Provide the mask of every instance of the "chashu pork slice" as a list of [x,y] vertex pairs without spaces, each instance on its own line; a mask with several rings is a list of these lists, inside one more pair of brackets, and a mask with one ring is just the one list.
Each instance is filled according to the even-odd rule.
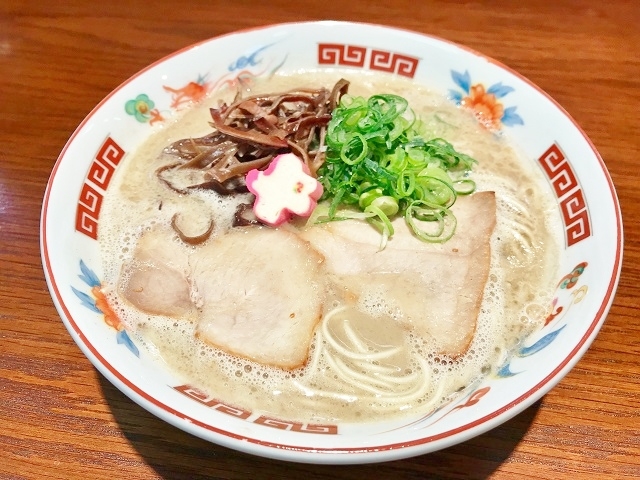
[[139,310],[148,314],[159,315],[177,318],[188,316],[195,310],[191,297],[191,286],[189,280],[189,269],[187,251],[175,238],[175,233],[166,228],[156,227],[143,233],[138,240],[134,251],[133,258],[123,266],[118,286],[119,295]]
[[314,329],[322,314],[322,280],[319,275],[324,259],[297,235],[284,230],[261,227],[249,227],[235,229],[198,249],[190,258],[194,288],[200,309],[196,335],[204,341],[225,351],[260,363],[291,370],[306,363]]
[[402,217],[393,221],[395,232],[384,250],[379,251],[380,233],[367,223],[355,220],[337,221],[308,227],[302,236],[326,258],[325,268],[333,275],[336,283],[345,296],[374,309],[381,309],[431,343],[437,351],[452,356],[462,355],[467,349],[473,337],[490,265],[490,239],[496,223],[496,205],[494,192],[483,192],[459,198],[452,209],[458,221],[455,235],[443,244],[424,243],[413,236]]
[[324,258],[296,235],[287,231],[258,227],[237,228],[195,249],[182,245],[171,228],[158,226],[147,231],[138,239],[132,259],[123,266],[117,287],[121,298],[139,310],[149,314],[196,321],[196,333],[202,340],[227,352],[265,364],[286,369],[293,369],[306,363],[314,329],[321,316],[324,279],[319,275]]

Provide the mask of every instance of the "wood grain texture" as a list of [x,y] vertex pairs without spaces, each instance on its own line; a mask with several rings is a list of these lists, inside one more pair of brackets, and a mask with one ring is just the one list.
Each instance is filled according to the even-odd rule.
[[[634,1],[425,2],[394,0],[381,3],[347,0],[331,4],[325,1],[196,1],[114,2],[13,0],[0,3],[0,479],[125,479],[364,478],[620,479],[640,478],[640,205],[638,105],[640,101],[640,6]],[[378,465],[333,467],[292,464],[253,457],[202,441],[168,425],[137,406],[105,380],[84,357],[64,328],[49,297],[41,266],[38,236],[40,210],[46,182],[55,160],[74,129],[104,96],[140,69],[175,50],[210,37],[263,24],[316,19],[352,20],[386,24],[435,35],[466,45],[500,61],[529,78],[559,102],[582,127],[603,156],[617,189],[625,223],[624,264],[617,296],[601,332],[581,361],[555,389],[520,415],[492,431],[449,449],[415,458]]]

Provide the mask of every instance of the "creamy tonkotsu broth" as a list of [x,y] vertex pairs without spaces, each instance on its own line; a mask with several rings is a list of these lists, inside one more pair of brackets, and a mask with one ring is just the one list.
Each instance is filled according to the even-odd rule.
[[[305,264],[315,276],[304,285],[305,298],[301,310],[319,305],[321,318],[311,331],[308,359],[301,367],[277,368],[212,345],[197,334],[203,298],[193,298],[192,283],[216,281],[216,265],[209,266],[205,251],[235,250],[225,239],[238,237],[247,242],[254,241],[230,225],[237,203],[251,199],[249,194],[226,198],[211,191],[195,191],[187,196],[175,193],[155,177],[155,170],[166,163],[161,151],[177,139],[203,136],[211,131],[209,107],[223,98],[229,101],[236,92],[218,94],[185,112],[179,119],[159,130],[120,166],[104,200],[99,232],[107,298],[138,341],[146,347],[145,354],[162,363],[184,381],[223,402],[292,421],[335,422],[363,421],[423,413],[435,407],[456,391],[496,369],[519,341],[541,326],[552,292],[559,241],[559,219],[550,192],[540,173],[521,158],[507,140],[482,128],[470,112],[456,107],[450,101],[404,78],[348,72],[313,72],[279,75],[251,86],[251,93],[284,91],[292,88],[330,86],[343,76],[351,82],[349,94],[368,96],[377,93],[396,93],[406,98],[434,136],[442,137],[479,162],[472,171],[479,192],[495,192],[496,224],[490,236],[490,265],[486,285],[480,287],[481,303],[470,339],[458,353],[412,327],[411,306],[397,304],[400,297],[390,290],[411,282],[400,270],[389,277],[379,273],[372,288],[364,288],[358,277],[350,277],[357,300],[340,292],[349,284],[342,276],[321,272],[329,260]],[[176,269],[187,268],[184,292],[168,302],[188,313],[181,318],[139,311],[122,297],[118,285],[142,238],[153,234],[163,243],[147,261],[172,262]],[[170,227],[171,219],[178,212],[182,229],[196,234],[206,229],[212,217],[214,222],[212,237],[202,246],[185,245]],[[265,299],[296,289],[285,282],[292,273],[273,268],[263,275]],[[229,261],[219,268],[231,279],[251,274],[251,269],[268,269],[269,258],[279,257],[276,249],[260,266],[254,259]],[[233,315],[233,308],[263,308],[265,312],[277,311],[265,300],[263,304],[226,305],[218,298],[207,315]],[[308,232],[299,240],[297,228],[314,229],[301,221],[280,228],[284,242],[307,242]],[[422,266],[415,262],[405,268],[421,279]],[[464,240],[465,231],[459,227],[451,242]],[[437,301],[422,307],[432,310],[448,306]],[[408,293],[405,301],[414,303],[421,293]],[[266,232],[270,227],[241,227]],[[229,340],[242,346],[243,338]],[[424,244],[416,239],[418,250]],[[175,258],[186,258],[183,265]],[[393,238],[388,247],[393,252]]]

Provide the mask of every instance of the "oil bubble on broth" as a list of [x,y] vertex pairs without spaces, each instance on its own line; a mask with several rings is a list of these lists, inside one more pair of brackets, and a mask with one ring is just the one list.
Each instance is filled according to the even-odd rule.
[[[278,368],[227,352],[202,340],[198,334],[197,299],[189,298],[197,306],[178,318],[140,312],[121,297],[118,286],[125,265],[133,259],[140,237],[169,226],[172,217],[213,219],[214,229],[208,242],[215,242],[232,230],[231,220],[238,204],[252,200],[250,195],[223,196],[211,191],[195,190],[189,195],[178,194],[159,182],[154,173],[165,161],[162,152],[167,145],[179,139],[209,134],[209,107],[218,104],[221,95],[228,101],[236,92],[216,94],[188,110],[174,122],[161,128],[120,166],[104,200],[99,233],[107,297],[114,308],[150,356],[191,385],[228,404],[292,421],[355,422],[424,414],[473,381],[496,370],[516,344],[542,325],[556,277],[555,262],[560,243],[558,214],[550,192],[540,173],[504,137],[484,129],[469,112],[458,108],[448,100],[408,80],[393,76],[331,71],[312,71],[274,77],[251,85],[251,93],[285,91],[292,88],[330,86],[343,75],[352,82],[348,93],[366,96],[382,92],[403,95],[431,132],[477,160],[473,173],[478,192],[495,192],[495,226],[490,238],[490,266],[472,336],[466,348],[458,354],[442,353],[436,341],[412,328],[404,307],[391,301],[381,282],[361,294],[356,301],[348,302],[341,286],[344,280],[330,273],[317,281],[322,297],[322,317],[314,328],[305,365],[291,369]],[[162,248],[172,271],[185,272],[199,247],[186,244],[168,229]],[[197,281],[185,275],[187,284]],[[466,232],[458,230],[453,238]]]

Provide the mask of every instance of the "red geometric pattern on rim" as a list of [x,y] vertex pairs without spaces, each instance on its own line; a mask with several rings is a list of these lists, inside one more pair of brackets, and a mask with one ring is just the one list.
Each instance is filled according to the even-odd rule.
[[103,196],[106,191],[117,166],[126,153],[111,137],[107,138],[100,147],[90,167],[82,189],[81,190],[77,206],[75,227],[78,232],[82,233],[95,240],[97,239],[98,225],[99,217]]
[[91,164],[87,177],[87,180],[89,180],[97,186],[103,190],[106,190],[111,179],[115,169],[112,165],[108,163],[104,163],[97,159]]
[[287,430],[317,434],[328,434],[333,435],[338,433],[338,429],[336,425],[309,425],[297,422],[284,421],[263,416],[259,416],[254,422],[254,423],[282,430]]
[[560,203],[567,244],[567,246],[571,246],[591,236],[591,226],[586,201],[576,176],[569,162],[558,144],[554,143],[540,156],[538,160],[549,180]]
[[76,230],[81,232],[93,239],[97,239],[98,221],[99,214],[102,203],[102,194],[89,185],[85,183],[81,191],[76,216]]
[[419,59],[405,55],[379,50],[372,50],[371,54],[370,65],[370,70],[376,70],[399,74],[410,78],[414,77],[419,61]]
[[364,67],[367,48],[365,47],[354,46],[339,44],[318,44],[318,64],[340,65],[358,67]]
[[95,158],[97,159],[106,161],[110,163],[115,167],[117,166],[124,156],[125,152],[111,137],[107,137],[105,141],[98,152]]
[[172,387],[177,391],[194,400],[206,406],[231,416],[269,427],[278,429],[317,434],[338,434],[338,427],[335,425],[319,425],[285,421],[271,418],[261,415],[251,421],[252,412],[231,406],[225,404],[196,388],[188,385],[180,385]]
[[575,244],[591,235],[591,228],[585,201],[582,190],[578,189],[562,200],[560,204],[564,222],[566,226],[567,242],[569,246]]
[[338,427],[335,425],[329,425],[307,424],[294,424],[293,431],[320,434],[338,434]]
[[417,69],[420,59],[403,54],[376,49],[371,49],[370,52],[368,47],[349,45],[334,43],[318,43],[318,65],[338,65],[363,68],[367,67],[371,70],[383,71],[413,78]]
[[252,414],[250,411],[227,405],[210,396],[196,388],[186,385],[180,385],[173,387],[175,390],[196,401],[206,406],[231,416],[245,420],[249,418]]

